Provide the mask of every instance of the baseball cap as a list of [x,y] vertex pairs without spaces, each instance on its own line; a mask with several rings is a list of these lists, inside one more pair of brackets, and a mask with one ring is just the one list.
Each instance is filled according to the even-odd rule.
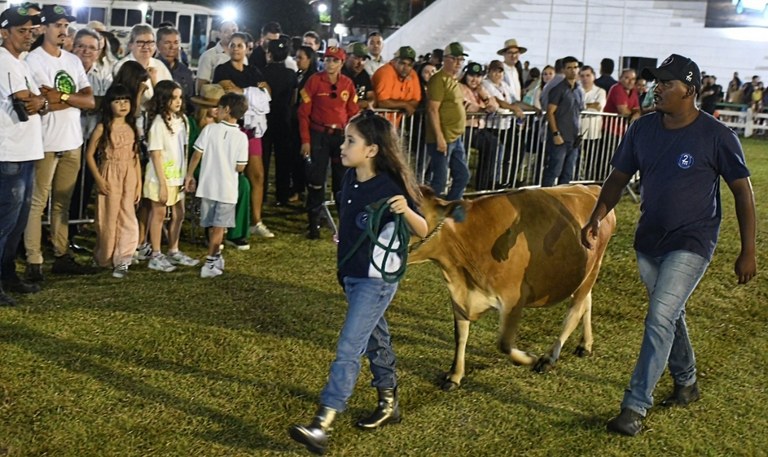
[[29,10],[23,6],[15,6],[17,7],[12,7],[5,10],[0,14],[0,28],[7,29],[11,27],[21,26],[31,21],[33,25],[40,25],[40,16],[35,14],[30,14]]
[[673,54],[666,58],[657,69],[650,67],[642,69],[641,76],[646,79],[651,80],[664,81],[679,80],[685,84],[694,86],[698,93],[701,88],[701,73],[699,67],[692,59],[677,54]]
[[370,59],[369,50],[367,45],[361,42],[355,42],[348,45],[348,46],[346,51],[350,54],[364,59]]
[[469,62],[464,68],[465,73],[468,75],[486,75],[486,67],[480,63],[474,62]]
[[330,46],[325,49],[324,57],[331,57],[336,58],[342,61],[346,59],[346,54],[344,50],[336,46]]
[[70,14],[68,9],[63,6],[53,4],[55,5],[47,5],[43,6],[40,16],[41,18],[41,24],[45,25],[54,23],[61,19],[65,19],[69,22],[76,22],[76,18]]
[[457,42],[453,42],[446,46],[444,53],[444,56],[450,56],[454,57],[469,56],[464,51],[463,46]]
[[416,53],[414,49],[409,46],[404,46],[399,48],[397,52],[395,53],[395,57],[399,59],[409,59],[415,62],[416,58]]

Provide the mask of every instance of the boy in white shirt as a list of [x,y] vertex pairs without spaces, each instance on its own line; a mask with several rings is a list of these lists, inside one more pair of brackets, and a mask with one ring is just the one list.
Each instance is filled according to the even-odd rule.
[[[194,145],[194,152],[185,179],[185,187],[188,192],[196,191],[196,196],[201,198],[201,226],[209,227],[208,254],[206,261],[201,270],[201,278],[209,278],[221,275],[225,266],[220,247],[227,227],[235,227],[235,211],[238,195],[238,173],[243,171],[248,161],[248,138],[239,128],[237,121],[242,118],[248,108],[247,100],[242,94],[228,93],[221,97],[214,115],[217,123],[206,126],[200,134]],[[202,159],[198,186],[192,175]]]

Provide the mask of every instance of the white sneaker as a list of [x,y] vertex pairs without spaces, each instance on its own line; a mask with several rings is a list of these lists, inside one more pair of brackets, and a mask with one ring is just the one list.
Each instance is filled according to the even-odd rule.
[[250,226],[250,233],[257,236],[265,238],[271,238],[275,237],[274,233],[269,230],[263,222],[258,222],[257,224]]
[[192,258],[181,251],[178,251],[174,253],[168,253],[167,258],[171,264],[176,265],[191,266],[196,266],[201,262],[197,259]]
[[119,279],[124,279],[127,274],[129,268],[129,264],[122,264],[117,266],[113,269],[112,276],[113,277]]
[[218,268],[214,262],[206,262],[201,269],[200,276],[202,278],[211,278],[222,275],[223,271],[219,268]]
[[219,256],[213,263],[218,269],[224,271],[225,267],[225,261],[222,255],[219,255]]
[[137,260],[147,260],[151,258],[152,250],[150,243],[145,243],[137,247],[134,253],[133,258]]
[[159,254],[156,256],[149,259],[148,268],[159,271],[166,272],[173,272],[176,268],[168,259],[165,255]]

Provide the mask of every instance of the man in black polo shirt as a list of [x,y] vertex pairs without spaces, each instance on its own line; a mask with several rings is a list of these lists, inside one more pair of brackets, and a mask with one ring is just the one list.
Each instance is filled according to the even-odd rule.
[[365,70],[365,61],[370,59],[368,48],[364,43],[357,42],[351,44],[347,47],[348,57],[343,68],[342,67],[341,73],[349,77],[354,82],[358,99],[358,105],[363,109],[373,106],[374,93],[370,75]]
[[580,112],[584,107],[584,95],[578,83],[579,62],[575,57],[569,56],[562,59],[564,80],[552,88],[549,93],[546,111],[549,124],[547,150],[547,158],[542,183],[543,187],[569,183],[573,178],[578,157]]

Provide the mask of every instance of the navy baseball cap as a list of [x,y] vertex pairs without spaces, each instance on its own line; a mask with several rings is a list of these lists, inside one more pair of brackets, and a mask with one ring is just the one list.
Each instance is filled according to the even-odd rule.
[[0,14],[0,28],[7,29],[11,27],[21,26],[31,21],[33,25],[38,25],[41,23],[39,14],[31,14],[27,8],[23,6],[15,6],[17,7],[12,7],[5,10]]
[[42,9],[40,14],[41,20],[41,24],[45,25],[49,24],[53,24],[61,19],[65,19],[69,22],[76,22],[76,17],[71,15],[68,9],[63,6],[59,5],[45,5]]
[[694,86],[697,92],[700,92],[702,79],[700,70],[698,66],[692,59],[676,54],[672,54],[660,64],[659,68],[644,68],[641,73],[642,77],[648,80],[667,81],[678,80],[687,85]]

